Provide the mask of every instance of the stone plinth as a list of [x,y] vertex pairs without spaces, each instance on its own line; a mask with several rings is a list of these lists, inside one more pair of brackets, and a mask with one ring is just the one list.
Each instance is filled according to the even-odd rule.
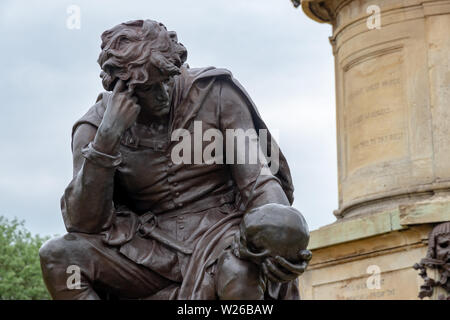
[[[301,295],[302,299],[362,299],[366,300],[385,299],[399,299],[403,300],[418,299],[419,288],[424,283],[412,266],[426,255],[429,232],[436,221],[450,221],[450,206],[448,200],[441,198],[435,199],[411,206],[400,207],[391,211],[359,217],[343,219],[335,223],[311,232],[311,242],[309,248],[313,253],[313,257],[307,270],[300,280]],[[374,281],[379,275],[379,287],[374,286]]]

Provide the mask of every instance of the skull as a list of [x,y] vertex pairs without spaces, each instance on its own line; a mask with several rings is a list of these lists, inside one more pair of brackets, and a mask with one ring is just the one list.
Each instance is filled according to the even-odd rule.
[[267,204],[260,207],[256,208],[245,214],[240,225],[240,232],[236,235],[235,242],[235,253],[240,257],[258,264],[268,257],[274,258],[279,255],[292,263],[299,263],[304,260],[309,260],[311,256],[310,250],[306,250],[309,240],[309,232],[307,224],[301,213],[292,207],[278,204]]

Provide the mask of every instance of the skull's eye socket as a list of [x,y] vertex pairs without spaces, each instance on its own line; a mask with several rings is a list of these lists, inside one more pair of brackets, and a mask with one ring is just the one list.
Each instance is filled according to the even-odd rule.
[[253,243],[249,242],[248,243],[244,232],[241,232],[240,235],[240,242],[241,246],[245,247],[250,253],[254,253],[255,254],[259,253],[259,251]]
[[247,246],[248,250],[252,253],[255,253],[256,254],[261,252],[261,250],[257,248],[254,244],[250,243],[248,243]]

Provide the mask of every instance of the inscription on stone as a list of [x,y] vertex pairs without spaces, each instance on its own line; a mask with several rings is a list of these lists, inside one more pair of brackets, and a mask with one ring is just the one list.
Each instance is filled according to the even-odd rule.
[[395,52],[362,62],[354,66],[345,73],[345,127],[347,150],[347,171],[351,173],[363,167],[398,158],[405,157],[407,150],[407,138],[406,134],[404,92],[402,77],[402,57],[401,52]]
[[[358,277],[314,286],[313,293],[313,299],[334,300],[397,300],[412,299],[416,298],[409,292],[417,292],[417,276],[413,273],[416,270],[402,269],[381,273],[380,287],[372,289],[367,286],[367,276]],[[402,287],[402,291],[397,289]]]

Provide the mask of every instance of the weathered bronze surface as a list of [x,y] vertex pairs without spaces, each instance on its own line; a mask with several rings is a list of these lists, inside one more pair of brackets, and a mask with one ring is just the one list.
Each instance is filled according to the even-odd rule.
[[[419,294],[420,298],[428,297],[432,296],[436,287],[443,288],[447,295],[439,293],[438,298],[442,300],[450,300],[450,221],[436,225],[429,234],[429,238],[427,256],[418,263],[414,264],[414,268],[419,271],[420,276],[424,279],[424,283],[421,287]],[[437,270],[439,277],[439,279],[430,278],[427,273],[427,268]]]
[[[250,152],[248,143],[244,143],[244,151],[235,145],[224,144],[224,161],[196,161],[196,143],[205,148],[206,142],[196,140],[196,130],[200,130],[200,137],[211,131],[223,133],[228,129],[263,130],[267,128],[247,93],[227,70],[212,68],[190,68],[186,65],[187,51],[178,40],[175,32],[168,31],[163,24],[149,20],[138,20],[120,24],[102,34],[102,49],[98,61],[105,90],[84,116],[75,123],[72,133],[73,177],[61,200],[62,213],[68,233],[61,237],[49,240],[40,250],[42,271],[47,287],[53,299],[298,299],[298,276],[303,273],[312,255],[306,248],[309,240],[308,227],[302,215],[292,207],[293,189],[289,167],[282,153],[271,159],[271,167],[279,168],[276,172],[267,174],[267,166],[261,163],[235,163],[227,157],[229,149],[239,156],[243,152]],[[192,150],[183,150],[182,158],[195,161],[174,162],[173,155],[178,142],[171,139],[177,129],[185,129],[194,135]],[[75,288],[68,285],[68,269],[72,265],[81,271]],[[277,146],[267,131],[269,150]]]

